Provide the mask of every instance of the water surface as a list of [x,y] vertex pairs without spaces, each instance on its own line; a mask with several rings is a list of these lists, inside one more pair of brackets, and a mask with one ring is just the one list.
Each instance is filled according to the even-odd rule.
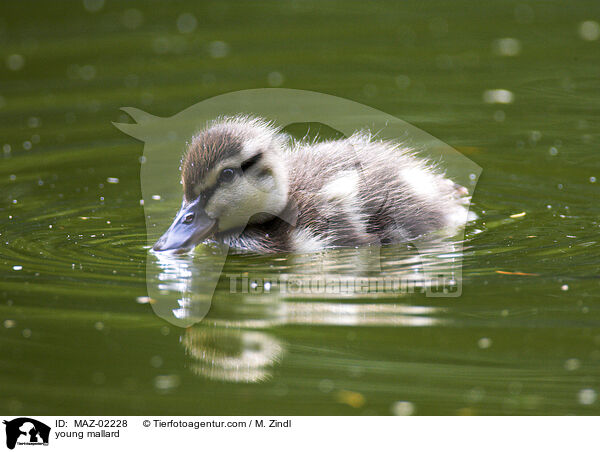
[[[11,414],[414,414],[598,414],[600,384],[599,231],[599,42],[593,31],[600,17],[598,2],[577,1],[566,8],[558,2],[498,2],[477,6],[470,2],[377,2],[222,2],[202,5],[180,2],[121,5],[109,1],[98,11],[89,11],[83,2],[62,2],[49,9],[38,2],[5,3],[0,11],[0,39],[4,64],[0,71],[0,370],[0,412]],[[448,143],[484,169],[472,200],[480,217],[467,228],[463,272],[463,294],[457,298],[431,298],[419,293],[370,297],[283,297],[271,294],[230,294],[229,281],[223,277],[207,319],[185,330],[159,319],[146,302],[147,242],[140,186],[142,143],[119,132],[110,123],[130,121],[118,108],[132,105],[168,117],[206,98],[231,91],[270,86],[313,90],[355,100],[401,118]],[[354,268],[370,250],[339,250],[308,256],[229,256],[225,268],[258,276],[326,268],[337,275]],[[149,271],[160,275],[187,262],[161,262],[156,258]],[[403,266],[401,248],[384,261]],[[185,284],[186,273],[173,277]]]

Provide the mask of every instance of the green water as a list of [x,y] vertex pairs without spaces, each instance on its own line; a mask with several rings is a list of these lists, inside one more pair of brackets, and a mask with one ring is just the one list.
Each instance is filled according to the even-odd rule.
[[[247,2],[118,4],[108,0],[99,11],[87,11],[83,2],[20,2],[4,2],[0,8],[0,375],[0,412],[4,414],[399,414],[599,414],[600,370],[599,238],[600,40],[593,39],[600,13],[598,2],[495,2],[478,6],[471,2]],[[354,100],[403,119],[456,148],[484,169],[472,200],[480,218],[468,226],[463,266],[463,294],[457,298],[431,298],[418,293],[401,296],[313,298],[229,294],[229,282],[222,279],[207,319],[185,330],[158,318],[142,297],[148,296],[147,276],[166,272],[156,257],[147,261],[147,241],[140,185],[142,143],[121,133],[110,123],[131,121],[118,108],[131,105],[161,116],[170,116],[206,98],[231,91],[272,86],[312,90]],[[225,268],[258,276],[323,268],[342,274],[354,266],[362,250],[343,250],[309,256],[230,256]],[[485,102],[484,91],[506,89],[514,95],[508,104]],[[199,253],[195,261],[210,262],[210,253]]]

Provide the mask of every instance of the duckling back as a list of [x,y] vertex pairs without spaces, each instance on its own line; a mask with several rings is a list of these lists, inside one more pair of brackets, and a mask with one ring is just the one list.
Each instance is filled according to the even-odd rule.
[[369,133],[359,132],[345,139],[321,142],[291,141],[291,146],[282,154],[283,165],[288,171],[289,186],[287,206],[281,214],[265,222],[250,222],[240,236],[223,238],[231,247],[263,253],[283,251],[308,252],[330,247],[396,243],[410,240],[441,229],[458,227],[466,221],[467,190],[447,178],[437,166],[417,156],[412,149],[399,143],[374,139]]
[[331,246],[344,246],[407,241],[438,229],[458,226],[465,217],[466,213],[462,196],[466,191],[452,182],[435,166],[415,156],[414,151],[397,143],[375,140],[367,133],[357,133],[346,139],[312,144],[298,143],[287,155],[290,172],[290,197],[299,210],[295,229],[290,231],[290,243],[293,249],[305,251]]

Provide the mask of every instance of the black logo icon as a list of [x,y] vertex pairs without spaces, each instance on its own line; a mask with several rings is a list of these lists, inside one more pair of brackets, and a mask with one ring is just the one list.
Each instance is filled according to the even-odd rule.
[[43,423],[31,418],[22,417],[7,421],[3,421],[6,426],[6,444],[9,449],[14,449],[16,444],[23,445],[48,445],[51,428]]

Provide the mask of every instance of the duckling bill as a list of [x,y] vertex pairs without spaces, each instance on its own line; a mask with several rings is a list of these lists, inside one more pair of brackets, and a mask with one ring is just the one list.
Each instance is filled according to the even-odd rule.
[[154,246],[153,251],[188,252],[207,239],[216,240],[236,249],[261,253],[280,252],[309,252],[329,247],[392,243],[406,241],[440,229],[459,227],[466,219],[467,190],[448,179],[438,168],[415,156],[412,150],[398,143],[374,139],[368,132],[357,132],[348,138],[318,143],[294,140],[264,120],[246,116],[222,117],[192,138],[182,165],[183,203],[172,224]]

